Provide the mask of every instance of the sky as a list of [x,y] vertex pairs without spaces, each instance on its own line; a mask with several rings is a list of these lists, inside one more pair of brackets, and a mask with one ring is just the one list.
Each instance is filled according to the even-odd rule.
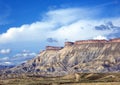
[[0,0],[0,65],[18,65],[18,64],[26,62],[28,60],[33,58],[41,52],[45,47],[49,45],[56,46],[64,46],[64,42],[69,41],[83,40],[90,39],[106,39],[108,40],[114,38],[119,38],[120,36],[120,0]]

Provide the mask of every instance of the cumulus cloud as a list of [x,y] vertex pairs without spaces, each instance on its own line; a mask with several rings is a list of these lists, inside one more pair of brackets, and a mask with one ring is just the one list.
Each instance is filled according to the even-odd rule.
[[[102,19],[98,18],[96,20],[96,17],[100,17],[99,16],[102,12],[102,10],[100,9],[98,10],[90,8],[67,8],[65,9],[61,9],[51,10],[45,13],[42,20],[40,21],[33,22],[32,24],[25,24],[19,27],[13,27],[8,29],[6,33],[0,34],[0,44],[14,43],[19,45],[21,43],[25,43],[34,44],[34,42],[38,42],[41,44],[45,43],[44,46],[46,43],[44,42],[58,42],[57,45],[63,45],[63,44],[66,38],[69,41],[73,41],[87,39],[92,39],[99,35],[104,36],[108,38],[110,37],[109,35],[114,35],[120,32],[120,28],[119,30],[120,24],[119,26],[120,19],[119,17],[115,18],[106,18]],[[111,22],[112,20],[112,25],[111,23],[107,24],[105,23]],[[110,36],[112,37],[114,36]],[[113,29],[114,28],[116,29]]]
[[0,64],[4,64],[2,63],[7,62],[9,61],[9,57],[4,57],[0,58]]
[[9,54],[11,51],[11,49],[1,49],[0,52],[0,54]]
[[23,63],[23,62],[31,59],[35,57],[36,57],[37,54],[28,50],[24,50],[21,52],[16,54],[11,58],[13,59],[8,60],[17,64]]
[[103,39],[107,40],[107,38],[103,36],[99,35],[99,36],[92,38],[96,40],[96,39],[99,40],[103,40]]
[[13,63],[11,62],[9,57],[2,57],[4,58],[0,58],[0,65],[13,65]]
[[[37,41],[41,41],[46,40],[46,38],[51,36],[55,34],[50,34],[55,32],[57,31],[60,31],[60,28],[62,31],[62,28],[66,26],[66,28],[63,28],[67,30],[69,26],[70,25],[74,23],[76,23],[76,21],[80,20],[86,18],[84,19],[88,19],[91,17],[89,17],[90,16],[93,17],[99,13],[95,10],[88,11],[90,10],[86,8],[83,9],[79,8],[68,8],[66,9],[61,9],[48,11],[45,15],[41,21],[38,21],[31,24],[27,24],[23,25],[20,27],[13,27],[8,29],[6,33],[0,34],[0,43],[6,43],[13,42],[11,43],[16,42],[22,42]],[[94,11],[94,15],[93,14]],[[88,14],[90,15],[88,16]],[[45,37],[42,37],[43,36]]]
[[31,52],[27,50],[28,51],[23,50],[22,52],[15,55],[14,55],[13,59],[15,60],[19,59],[17,60],[22,59],[20,60],[25,59],[30,59],[36,56],[37,54],[33,52]]

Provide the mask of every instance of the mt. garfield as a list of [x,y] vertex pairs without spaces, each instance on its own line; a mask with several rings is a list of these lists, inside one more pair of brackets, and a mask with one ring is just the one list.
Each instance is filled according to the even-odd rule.
[[39,53],[38,56],[31,60],[27,61],[27,62],[15,67],[8,70],[4,71],[4,73],[15,74],[20,74],[24,73],[27,74],[31,74],[43,76],[61,76],[74,73],[97,73],[114,72],[120,72],[120,39],[112,39],[108,41],[106,40],[85,40],[73,42],[65,42],[65,46],[64,47],[60,47],[48,46],[45,48],[47,49]]

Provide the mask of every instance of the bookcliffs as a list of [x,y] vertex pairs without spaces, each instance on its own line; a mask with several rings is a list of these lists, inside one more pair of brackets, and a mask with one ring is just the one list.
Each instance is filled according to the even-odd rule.
[[119,39],[103,40],[82,40],[74,42],[65,42],[65,46],[63,47],[46,46],[46,50],[43,51],[37,56],[31,60],[27,61],[27,62],[15,67],[8,70],[4,71],[4,75],[5,73],[14,74],[19,74],[23,73],[28,74],[34,74],[42,76],[62,76],[68,74],[76,73],[80,72],[87,73],[85,72],[91,73],[116,72],[120,72],[120,39],[118,38]]

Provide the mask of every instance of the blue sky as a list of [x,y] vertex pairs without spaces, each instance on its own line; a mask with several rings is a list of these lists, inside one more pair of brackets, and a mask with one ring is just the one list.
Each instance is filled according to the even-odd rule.
[[45,45],[64,46],[64,41],[73,41],[87,39],[105,39],[116,38],[120,37],[120,8],[120,0],[0,0],[0,64],[18,64],[26,61],[27,60],[32,58],[38,54],[41,50],[45,49]]

